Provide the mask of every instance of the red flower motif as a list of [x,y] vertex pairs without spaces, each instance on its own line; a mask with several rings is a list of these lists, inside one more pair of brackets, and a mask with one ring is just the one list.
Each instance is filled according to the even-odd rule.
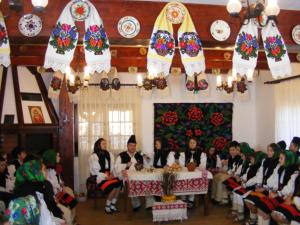
[[192,137],[193,135],[193,134],[192,130],[187,130],[186,132],[186,136]]
[[169,111],[165,113],[164,114],[162,117],[162,123],[168,126],[175,125],[178,121],[178,117],[177,113],[172,111]]
[[9,209],[8,208],[5,212],[5,213],[8,217],[10,214],[11,213]]
[[27,213],[27,209],[26,208],[22,208],[21,212],[23,212],[21,213],[25,215]]
[[214,147],[218,150],[223,150],[227,143],[227,139],[223,137],[217,137],[213,142]]
[[199,108],[195,106],[193,106],[189,109],[188,114],[188,119],[194,121],[198,121],[202,120],[203,116],[204,116],[202,110]]
[[224,122],[224,117],[222,113],[213,113],[211,117],[211,123],[215,126],[217,127],[218,126],[222,125]]
[[194,131],[196,136],[202,136],[203,135],[203,131],[199,129],[197,129]]
[[179,149],[179,145],[178,144],[175,140],[171,139],[168,139],[168,144],[171,150],[175,150]]
[[76,8],[76,13],[80,15],[84,15],[85,11],[85,8],[82,6],[80,6]]
[[64,32],[69,32],[71,29],[71,25],[66,24],[62,24],[61,26],[62,30],[66,31]]

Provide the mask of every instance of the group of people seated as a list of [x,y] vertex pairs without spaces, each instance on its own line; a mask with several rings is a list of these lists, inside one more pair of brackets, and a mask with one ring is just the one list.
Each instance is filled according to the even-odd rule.
[[[300,225],[300,157],[300,137],[294,137],[290,144],[289,149],[286,150],[287,145],[284,141],[270,144],[265,151],[255,151],[246,143],[239,143],[235,141],[230,142],[226,149],[218,152],[212,145],[206,149],[200,147],[196,138],[190,138],[187,145],[186,150],[182,152],[170,150],[163,145],[163,141],[157,137],[154,142],[154,153],[150,156],[137,152],[135,136],[134,135],[129,138],[127,145],[127,150],[121,153],[114,160],[114,155],[108,151],[106,141],[102,138],[96,141],[94,148],[94,152],[89,159],[90,173],[95,179],[99,189],[108,195],[106,202],[105,209],[105,213],[113,213],[117,212],[116,203],[124,181],[128,175],[128,171],[137,170],[140,165],[147,167],[161,168],[170,167],[176,164],[186,168],[190,162],[195,163],[199,170],[209,170],[213,175],[210,192],[212,200],[221,205],[232,204],[230,216],[235,222],[245,221],[247,212],[251,212],[246,224],[253,225],[257,224],[262,225],[289,224],[296,225]],[[188,208],[194,208],[194,195],[184,196],[182,199],[188,203]],[[131,199],[134,212],[138,210],[142,207],[138,198]],[[151,207],[152,198],[146,197],[146,206]]]
[[1,153],[0,158],[0,224],[11,225],[15,225],[20,224],[25,225],[29,224],[38,225],[69,225],[74,224],[75,216],[75,208],[77,201],[72,190],[64,185],[62,178],[62,167],[60,163],[60,157],[59,153],[52,149],[45,151],[39,156],[27,153],[22,147],[15,147],[12,152],[12,160],[8,162],[7,154]]

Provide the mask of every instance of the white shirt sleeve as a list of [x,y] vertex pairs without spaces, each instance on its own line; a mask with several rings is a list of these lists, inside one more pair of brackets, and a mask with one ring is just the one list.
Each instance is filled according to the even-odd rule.
[[[99,183],[104,180],[106,179],[106,178],[105,174],[100,172],[100,166],[98,156],[96,154],[92,154],[89,158],[89,159],[88,163],[89,161],[90,174],[94,176],[97,176],[97,183]],[[111,165],[113,165],[112,163]]]
[[180,154],[179,160],[179,164],[181,167],[185,167],[185,155],[182,151]]
[[175,162],[175,152],[171,152],[168,154],[167,161],[167,166],[172,166]]
[[47,171],[47,175],[46,179],[51,183],[53,188],[54,194],[56,194],[62,190],[62,188],[60,184],[59,183],[56,173],[55,169],[48,169]]
[[280,167],[279,163],[276,168],[274,170],[273,174],[268,178],[267,183],[267,188],[277,190],[278,188],[278,184],[279,180],[278,180],[279,178],[278,171]]
[[240,176],[241,174],[242,169],[243,165],[242,163],[237,169],[235,173],[233,174],[236,176]]
[[263,175],[264,177],[263,170],[263,164],[265,159],[263,159],[262,163],[259,169],[257,175],[256,173],[257,184],[262,185],[263,181]]
[[222,168],[222,162],[219,155],[217,155],[216,169],[217,168],[219,169]]
[[287,186],[286,184],[281,191],[278,191],[278,195],[281,197],[284,197],[290,194],[293,194],[294,193],[295,185],[295,181],[298,176],[298,172],[297,172],[293,174],[290,179],[288,183],[287,182]]
[[199,168],[205,170],[206,168],[207,161],[207,157],[206,153],[202,152],[200,158],[200,163]]
[[115,171],[117,176],[121,179],[123,179],[122,172],[122,171],[126,169],[127,165],[128,164],[122,164],[121,157],[119,156],[117,156],[115,164]]

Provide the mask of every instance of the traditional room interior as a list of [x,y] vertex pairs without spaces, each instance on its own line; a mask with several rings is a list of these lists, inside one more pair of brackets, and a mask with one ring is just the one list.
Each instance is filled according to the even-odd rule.
[[[247,224],[251,225],[300,224],[300,181],[293,175],[299,171],[300,121],[300,2],[296,0],[188,0],[172,1],[140,0],[0,0],[0,153],[6,166],[0,173],[4,180],[0,190],[0,220],[0,224],[87,224],[132,224],[161,222],[212,225]],[[51,170],[60,172],[54,176],[61,186],[56,190],[49,177],[52,187],[44,193],[39,189],[34,189],[34,193],[41,192],[45,197],[38,196],[36,202],[39,213],[32,212],[29,219],[23,209],[19,216],[18,206],[26,203],[22,193],[23,182],[44,182],[49,175]],[[246,197],[262,189],[266,199],[281,197],[271,208],[261,207]],[[291,178],[284,179],[293,189],[288,191],[281,182],[281,166],[288,175],[287,159],[291,151],[295,156]],[[269,177],[258,181],[260,172],[267,177],[267,167],[274,172],[270,177],[277,177],[278,187],[268,187]],[[32,172],[33,179],[25,176],[26,163],[31,166],[37,164],[41,170]],[[270,151],[276,152],[277,147],[282,149],[275,154],[278,165],[266,164]],[[294,214],[287,216],[282,212],[279,203],[293,206]],[[56,214],[46,197],[50,190],[60,212]],[[237,149],[240,162],[235,162],[235,154],[232,149]],[[47,164],[49,155],[55,158],[51,166]],[[169,154],[157,153],[157,145]],[[198,150],[191,150],[193,140]],[[280,165],[281,156],[287,161]],[[287,144],[282,148],[280,140]],[[255,183],[247,186],[255,178]]]

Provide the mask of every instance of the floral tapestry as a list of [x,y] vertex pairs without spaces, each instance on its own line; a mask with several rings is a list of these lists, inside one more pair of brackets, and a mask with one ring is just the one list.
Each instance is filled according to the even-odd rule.
[[215,146],[217,150],[223,150],[227,143],[232,140],[232,122],[233,104],[229,103],[158,103],[154,105],[155,114],[154,132],[155,137],[159,137],[163,139],[167,146],[165,146],[171,150],[178,150],[183,151],[186,149],[187,143],[190,137],[196,137],[200,146],[206,149],[211,145]]

